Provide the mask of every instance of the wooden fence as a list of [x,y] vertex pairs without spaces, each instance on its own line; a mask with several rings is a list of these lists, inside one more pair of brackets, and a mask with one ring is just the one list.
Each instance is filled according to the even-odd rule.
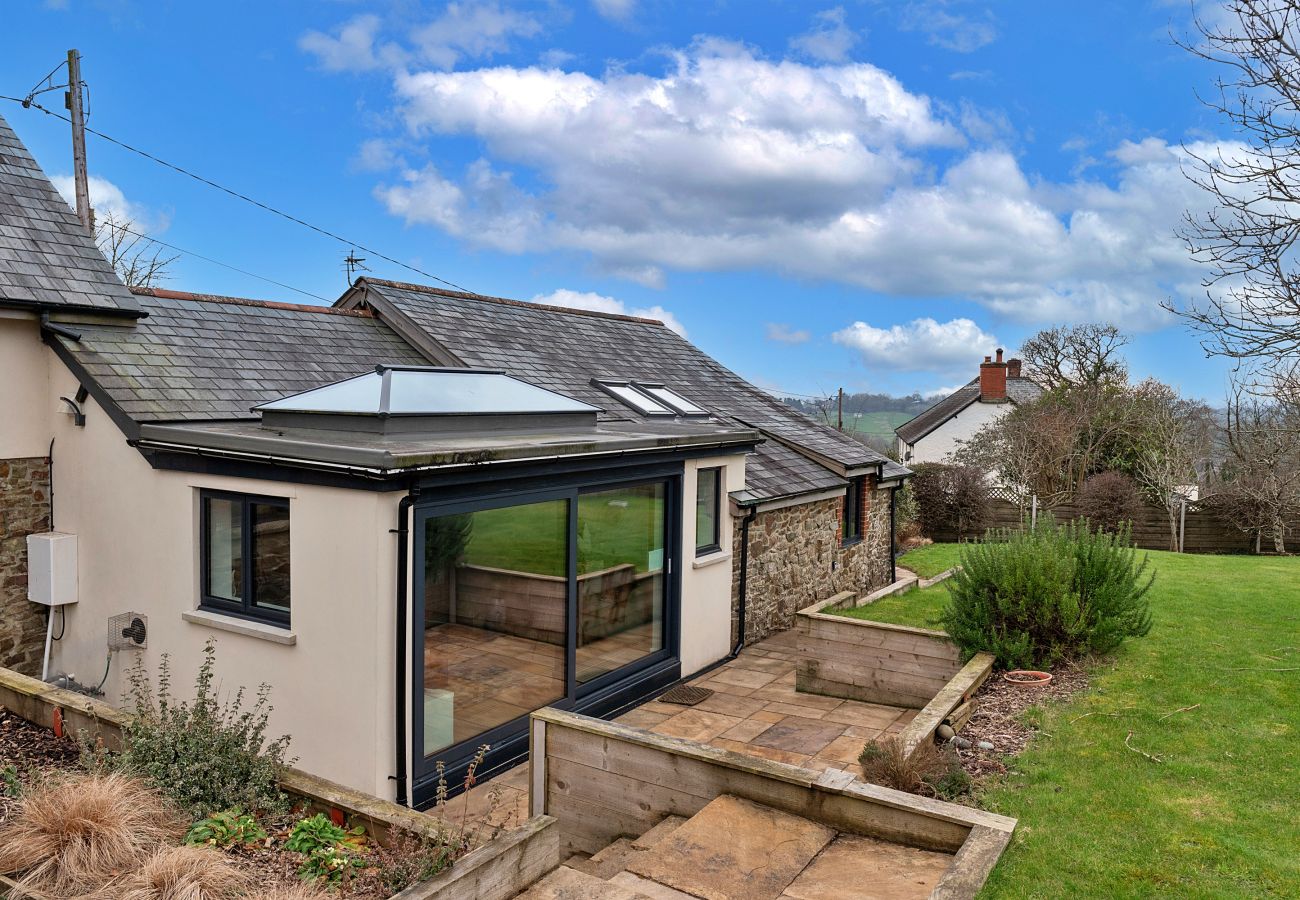
[[[1145,549],[1162,550],[1179,549],[1189,553],[1256,553],[1256,537],[1243,532],[1204,504],[1189,501],[1181,512],[1176,528],[1171,529],[1168,514],[1164,509],[1151,504],[1145,505],[1132,524],[1132,535],[1136,546]],[[1004,499],[993,499],[990,503],[989,528],[1017,528],[1030,517],[1034,504],[1032,499],[1023,506]],[[1052,514],[1059,523],[1081,517],[1082,513],[1077,504],[1069,502],[1050,509],[1038,507],[1038,516]],[[934,540],[948,542],[962,539],[956,532],[943,531],[929,536]],[[1288,532],[1288,548],[1300,532],[1299,524]],[[1271,540],[1265,537],[1263,549],[1271,550]],[[976,535],[964,535],[968,539]]]

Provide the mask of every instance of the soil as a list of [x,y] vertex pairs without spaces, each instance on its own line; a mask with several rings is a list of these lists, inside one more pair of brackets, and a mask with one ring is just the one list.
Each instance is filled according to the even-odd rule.
[[[15,811],[16,802],[8,789],[8,777],[16,777],[18,784],[32,784],[47,776],[80,770],[77,744],[69,738],[59,739],[49,730],[31,723],[0,707],[0,828]],[[291,886],[300,883],[297,871],[305,857],[283,848],[294,824],[305,815],[300,809],[282,815],[262,818],[258,821],[267,833],[267,840],[253,845],[226,850],[239,869],[251,875],[258,887]],[[352,898],[356,900],[386,900],[395,892],[383,889],[383,872],[400,862],[402,855],[413,851],[415,847],[386,848],[371,843],[361,852],[367,867],[358,870],[341,890],[322,896]]]
[[[1001,672],[993,673],[976,694],[974,711],[970,720],[960,732],[961,736],[973,742],[971,748],[957,751],[963,767],[974,779],[1007,773],[1006,758],[1021,753],[1038,731],[1025,722],[1022,714],[1029,707],[1046,703],[1061,703],[1088,687],[1088,674],[1083,666],[1065,662],[1052,670],[1053,680],[1045,686],[1019,685],[1010,683],[1001,678]],[[992,743],[994,750],[978,750],[979,741]]]

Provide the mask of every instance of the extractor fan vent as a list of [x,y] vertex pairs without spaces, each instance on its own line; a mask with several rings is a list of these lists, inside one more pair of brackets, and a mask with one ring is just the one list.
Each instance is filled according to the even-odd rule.
[[147,617],[142,614],[128,612],[110,617],[108,624],[108,649],[112,651],[146,648],[147,644]]

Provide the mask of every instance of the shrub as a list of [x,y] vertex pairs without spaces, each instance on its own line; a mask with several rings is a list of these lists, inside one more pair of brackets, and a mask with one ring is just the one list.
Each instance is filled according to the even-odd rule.
[[979,535],[986,526],[989,512],[989,485],[983,474],[977,469],[967,466],[932,463],[922,463],[912,467],[915,474],[910,483],[916,517],[922,532],[929,537],[954,537],[959,540]]
[[1133,523],[1143,508],[1138,489],[1131,478],[1119,472],[1108,471],[1093,475],[1087,478],[1079,494],[1077,503],[1081,515],[1087,519],[1095,529],[1116,534],[1124,525]]
[[910,756],[905,753],[902,743],[897,737],[891,737],[879,742],[874,741],[866,744],[859,758],[864,778],[869,782],[899,790],[950,800],[957,798],[971,789],[972,781],[961,766],[955,751],[948,747],[940,747],[928,740],[916,747]]
[[100,895],[118,900],[235,900],[244,896],[249,884],[249,878],[238,870],[216,851],[199,847],[182,846],[163,849],[150,858],[137,870],[108,886]]
[[63,777],[27,788],[10,819],[0,830],[0,873],[20,876],[20,884],[56,897],[75,897],[99,888],[114,875],[137,868],[165,844],[177,838],[184,828],[176,812],[165,800],[140,781],[120,775]]
[[156,691],[142,662],[129,669],[127,698],[133,707],[134,717],[124,729],[124,749],[117,755],[83,744],[83,761],[94,769],[125,772],[148,780],[196,818],[218,809],[283,810],[287,803],[277,784],[286,765],[287,735],[268,742],[266,735],[270,711],[268,684],[261,685],[251,709],[244,709],[244,688],[222,703],[214,689],[215,641],[208,640],[196,678],[193,701],[181,701],[172,695],[169,655],[162,655]]
[[1147,635],[1151,622],[1146,596],[1155,574],[1147,575],[1147,557],[1139,562],[1126,526],[1115,535],[1091,530],[1083,520],[1063,525],[1047,522],[1032,530],[991,532],[984,543],[967,545],[962,551],[962,568],[950,582],[950,599],[939,616],[942,625],[967,658],[980,650],[995,654],[998,664],[1007,668],[1047,666],[1066,656],[1114,651],[1126,637]]
[[365,829],[359,826],[351,830],[346,830],[336,825],[322,813],[296,822],[285,845],[286,849],[307,856],[299,869],[299,875],[305,880],[314,881],[323,879],[333,883],[341,882],[348,877],[352,869],[362,868],[367,864],[358,854],[365,844]]

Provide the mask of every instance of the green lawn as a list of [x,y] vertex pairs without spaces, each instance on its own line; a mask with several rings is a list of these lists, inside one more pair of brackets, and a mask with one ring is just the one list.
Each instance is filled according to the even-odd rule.
[[880,411],[855,415],[846,413],[844,422],[846,429],[855,430],[861,433],[885,436],[892,438],[897,427],[914,417],[913,413],[898,411]]
[[961,544],[937,543],[921,547],[907,552],[898,558],[898,564],[915,572],[923,578],[931,578],[959,564]]
[[[1091,688],[1068,704],[1031,711],[1041,733],[1026,752],[1012,761],[1012,774],[986,788],[979,805],[1020,819],[1016,834],[980,897],[1300,897],[1300,601],[1300,559],[1150,553],[1157,576],[1150,598],[1155,626],[1147,637],[1128,641],[1113,660],[1097,665]],[[880,612],[912,624],[926,624],[944,586],[880,602]]]
[[871,604],[844,611],[840,614],[849,617],[893,624],[935,629],[939,627],[937,620],[940,610],[948,598],[948,588],[946,582],[921,590],[916,590],[883,598]]

